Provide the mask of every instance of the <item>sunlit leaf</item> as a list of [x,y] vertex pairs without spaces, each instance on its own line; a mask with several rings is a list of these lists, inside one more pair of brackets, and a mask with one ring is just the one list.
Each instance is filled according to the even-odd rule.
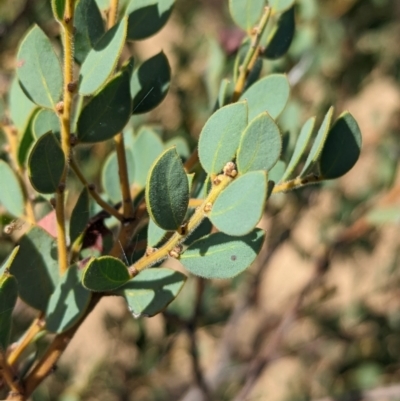
[[209,235],[194,242],[185,252],[180,259],[185,268],[194,275],[210,279],[225,279],[234,277],[245,270],[253,263],[261,249],[264,240],[265,232],[260,229],[255,229],[247,235],[240,237],[232,237],[221,232]]
[[199,142],[199,158],[202,166],[207,173],[212,174],[216,174],[220,173],[227,162],[232,161],[239,146],[241,135],[247,125],[247,106],[246,102],[239,102],[218,109],[208,120],[201,131]]
[[130,278],[129,271],[122,261],[116,258],[109,256],[104,256],[97,258],[92,258],[85,267],[82,278],[82,283],[84,287],[92,291],[99,292],[111,291],[116,289],[126,283]]
[[21,217],[24,213],[24,196],[20,181],[16,173],[12,169],[4,160],[0,160],[0,204],[11,214],[16,217]]
[[247,234],[257,225],[261,218],[265,205],[267,190],[267,174],[263,171],[254,171],[243,175],[235,179],[218,197],[213,206],[211,211],[208,216],[213,224],[218,230],[230,235],[238,236]]
[[18,78],[23,89],[33,102],[41,106],[53,109],[61,97],[63,80],[61,66],[58,58],[49,39],[41,29],[36,24],[27,33],[20,46],[17,57],[17,72]]

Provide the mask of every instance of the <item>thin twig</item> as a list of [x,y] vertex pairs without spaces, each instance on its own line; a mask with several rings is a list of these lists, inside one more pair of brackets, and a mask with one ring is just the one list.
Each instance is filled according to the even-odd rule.
[[12,351],[8,354],[7,362],[11,367],[15,366],[19,358],[28,345],[32,342],[36,335],[40,333],[44,329],[45,323],[44,318],[44,314],[40,312],[40,314],[31,324],[24,336],[21,340]]
[[[89,184],[81,171],[74,158],[72,156],[70,165],[77,177],[86,188],[88,189],[89,193],[99,206],[110,215],[115,217],[120,221],[124,221],[124,216],[114,207],[106,202],[101,198],[94,185]],[[118,208],[121,205],[117,205]]]
[[278,184],[274,187],[272,192],[273,194],[290,191],[291,190],[297,189],[304,186],[309,185],[320,183],[323,179],[323,178],[319,176],[314,174],[310,174],[305,177],[298,177],[292,180],[288,181]]
[[240,68],[240,73],[234,89],[234,92],[232,98],[233,102],[237,101],[240,97],[245,87],[247,77],[258,56],[259,50],[259,45],[260,41],[268,23],[271,13],[271,8],[266,6],[260,21],[259,25],[253,31],[253,35],[250,47],[248,51]]

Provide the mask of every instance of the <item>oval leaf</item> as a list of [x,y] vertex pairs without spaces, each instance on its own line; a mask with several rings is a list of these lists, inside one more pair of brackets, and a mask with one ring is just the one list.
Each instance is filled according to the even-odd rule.
[[26,303],[34,308],[44,312],[46,309],[49,298],[54,291],[59,279],[59,270],[57,256],[57,246],[55,240],[45,231],[39,227],[33,227],[19,240],[20,248],[10,268],[10,272],[16,277],[18,284],[18,289],[19,295]]
[[60,99],[62,91],[62,84],[63,80],[61,66],[58,58],[52,46],[50,41],[43,31],[36,25],[27,33],[21,44],[19,50],[17,57],[17,74],[21,85],[31,100],[37,104],[47,108],[54,108],[56,104]]
[[72,245],[78,237],[83,233],[89,220],[90,214],[90,210],[89,193],[87,189],[88,188],[84,188],[81,193],[76,203],[72,212],[70,222],[69,229],[70,241]]
[[199,140],[199,159],[205,171],[209,174],[218,174],[229,161],[232,161],[239,146],[241,135],[247,125],[247,106],[246,102],[241,102],[225,106],[216,111],[207,121],[201,132]]
[[4,160],[0,160],[0,202],[9,213],[16,217],[21,217],[24,213],[24,196],[20,182],[17,175],[11,168]]
[[81,67],[79,81],[79,93],[83,95],[91,95],[104,85],[104,84],[114,71],[126,37],[127,21],[125,17],[116,25],[104,34],[97,42],[87,56]]
[[265,232],[260,229],[255,229],[245,236],[239,237],[232,237],[226,234],[220,232],[206,236],[195,242],[185,251],[180,260],[186,269],[194,275],[210,279],[226,279],[234,277],[245,270],[253,263],[261,249],[265,236]]
[[132,105],[129,88],[129,76],[128,72],[123,72],[111,80],[101,91],[97,93],[83,109],[78,119],[77,126],[77,135],[80,142],[86,143],[101,142],[111,138],[122,130],[130,118]]
[[37,105],[30,100],[23,91],[21,87],[17,76],[15,76],[11,85],[9,93],[9,104],[10,116],[13,123],[16,127],[19,134],[25,129],[32,114]]
[[358,159],[361,151],[362,139],[359,127],[353,116],[348,112],[344,112],[336,121],[329,132],[320,157],[319,162],[320,173],[324,179],[332,179],[340,177],[348,172],[354,166]]
[[91,292],[84,288],[81,283],[79,277],[79,273],[76,265],[74,265],[69,267],[67,271],[62,277],[54,292],[50,298],[45,316],[46,320],[46,330],[55,333],[61,333],[67,330],[76,324],[81,318],[89,305],[91,297]]
[[237,156],[237,164],[239,173],[243,174],[249,171],[262,170],[269,171],[275,165],[279,158],[282,150],[282,138],[279,128],[273,119],[265,111],[253,120],[246,129],[243,134],[241,140]]
[[47,109],[41,109],[35,116],[32,122],[32,132],[36,139],[37,139],[46,133],[51,132],[56,135],[56,137],[60,138],[60,132],[61,128],[60,125],[60,121],[58,117],[54,111]]
[[6,273],[0,277],[0,351],[5,352],[9,344],[12,320],[12,313],[18,297],[17,281],[14,277]]
[[[102,183],[102,186],[110,200],[115,203],[121,201],[122,197],[120,182],[118,178],[119,176],[118,164],[117,155],[114,150],[107,158],[102,170],[102,175],[101,179]],[[129,183],[133,182],[132,178],[134,170],[132,154],[129,150],[126,149],[125,154],[126,154],[126,158],[128,173]]]
[[154,130],[145,126],[140,128],[139,132],[135,140],[132,151],[134,165],[133,169],[134,173],[134,182],[140,188],[144,188],[149,170],[155,161],[164,150],[164,146],[158,134]]
[[181,273],[171,269],[165,268],[151,268],[143,271],[137,276],[122,287],[117,290],[116,294],[123,296],[127,302],[129,308],[134,317],[144,316],[149,317],[153,316],[163,311],[176,297],[182,288],[185,282],[187,277]]
[[187,177],[183,167],[182,162],[175,148],[170,148],[163,153],[155,162],[148,176],[145,195],[147,208],[150,216],[157,225],[163,229],[172,231],[178,229],[185,217],[189,201],[189,186]]
[[230,13],[232,17],[236,24],[244,30],[248,32],[256,25],[261,16],[263,9],[265,5],[265,0],[229,0],[229,7]]
[[116,258],[109,256],[105,256],[97,258],[92,258],[87,265],[83,273],[82,282],[83,286],[89,290],[99,292],[111,291],[116,289],[126,283],[130,278],[129,271],[122,261]]
[[295,2],[295,0],[269,0],[269,5],[273,10],[273,11],[277,13],[281,13],[287,10],[291,7],[292,7]]
[[321,125],[313,144],[302,171],[300,175],[302,177],[306,176],[314,167],[318,161],[328,135],[331,124],[334,109],[332,106],[327,113]]
[[141,40],[150,37],[159,31],[166,23],[172,12],[175,0],[131,0],[126,9],[126,14],[128,17],[128,31],[127,38],[131,40]]
[[306,121],[301,130],[292,156],[284,174],[281,178],[281,181],[284,181],[290,178],[298,165],[308,146],[311,139],[315,124],[315,117],[312,117]]
[[237,178],[219,195],[213,206],[211,211],[208,216],[212,223],[219,230],[227,234],[237,236],[245,235],[249,232],[257,225],[261,218],[265,204],[267,192],[267,174],[263,171],[253,171]]
[[56,192],[58,186],[65,167],[65,159],[61,147],[54,134],[49,132],[38,139],[31,152],[28,160],[29,178],[33,187],[40,193],[48,194]]
[[138,114],[148,112],[160,104],[167,94],[170,86],[171,72],[168,60],[164,53],[161,50],[161,52],[147,60],[142,64],[133,72],[130,83],[131,96],[133,100],[132,111],[133,114]]
[[277,59],[285,55],[289,49],[294,37],[295,29],[295,11],[293,6],[282,14],[276,24],[268,39],[267,45],[262,55],[268,59]]
[[105,32],[104,23],[99,9],[95,1],[96,0],[80,0],[77,5],[75,10],[74,17],[75,39],[75,43],[74,56],[78,63],[82,64],[89,52],[94,48],[95,44]]
[[267,111],[274,120],[278,117],[285,107],[289,98],[290,88],[289,83],[285,75],[279,74],[272,74],[258,81],[243,93],[240,99],[244,99],[248,101],[249,115],[249,122],[264,111]]

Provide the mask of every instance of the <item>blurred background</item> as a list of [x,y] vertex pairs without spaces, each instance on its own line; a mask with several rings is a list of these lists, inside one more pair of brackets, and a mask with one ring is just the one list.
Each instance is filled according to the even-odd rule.
[[[363,149],[360,159],[351,172],[339,180],[285,194],[274,195],[269,201],[260,226],[267,231],[267,241],[256,263],[246,272],[230,281],[204,281],[190,276],[181,293],[165,312],[152,318],[132,319],[125,305],[117,298],[103,300],[76,334],[56,369],[34,394],[33,401],[123,400],[136,401],[268,400],[285,401],[345,399],[400,400],[400,187],[398,164],[400,148],[400,0],[296,0],[296,34],[288,55],[277,61],[263,61],[263,72],[286,72],[292,85],[291,101],[278,121],[286,133],[289,150],[294,143],[303,122],[314,114],[321,120],[331,103],[336,107],[336,115],[347,109],[356,117],[363,135]],[[180,135],[193,148],[203,125],[212,111],[222,78],[231,78],[236,53],[244,35],[230,19],[227,0],[177,0],[174,13],[164,29],[149,40],[130,44],[130,50],[139,60],[148,58],[163,48],[171,64],[173,77],[171,89],[164,102],[151,113],[137,118],[135,124],[149,122],[162,126],[164,140]],[[1,107],[6,107],[8,89],[14,74],[16,53],[19,42],[31,24],[36,23],[57,43],[59,28],[52,18],[49,0],[0,0],[0,87]],[[97,145],[84,150],[85,173],[98,183],[104,156],[112,146]],[[26,328],[35,313],[19,302],[15,316],[15,337]],[[0,255],[2,259],[12,246],[10,237],[0,234]]]

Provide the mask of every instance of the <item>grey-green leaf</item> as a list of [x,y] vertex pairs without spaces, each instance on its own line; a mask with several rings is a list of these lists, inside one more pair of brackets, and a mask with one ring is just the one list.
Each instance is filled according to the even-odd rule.
[[296,7],[292,6],[280,16],[273,30],[268,38],[268,42],[262,55],[268,59],[277,59],[283,56],[287,53],[294,37],[295,29],[295,8]]
[[268,176],[269,180],[275,183],[281,182],[282,181],[282,177],[285,172],[286,168],[286,165],[284,161],[280,160],[279,160],[271,170],[269,171]]
[[131,40],[140,40],[148,38],[158,32],[166,23],[172,12],[175,0],[131,0],[126,9],[125,13],[128,17],[128,31],[127,38]]
[[267,111],[272,118],[275,119],[279,116],[285,107],[289,98],[290,88],[289,83],[285,75],[279,74],[273,74],[261,79],[246,90],[242,95],[240,99],[244,99],[248,101],[249,115],[249,122],[264,111]]
[[80,0],[77,5],[75,10],[74,17],[75,39],[75,47],[74,56],[78,63],[82,64],[90,50],[94,48],[95,44],[101,37],[105,31],[104,23],[99,9],[95,1],[96,0]]
[[155,247],[163,240],[167,233],[164,229],[160,228],[152,219],[149,219],[149,222],[147,230],[147,245],[151,247]]
[[30,229],[19,241],[20,248],[10,268],[10,272],[16,277],[18,284],[18,289],[19,295],[26,303],[34,308],[44,312],[46,310],[48,301],[56,286],[59,280],[59,269],[57,257],[57,248],[56,241],[44,230],[36,226]]
[[0,354],[6,351],[9,344],[10,335],[11,331],[12,317],[12,313],[18,297],[17,282],[15,278],[11,275],[6,273],[0,277]]
[[174,147],[162,153],[160,157],[156,160],[149,173],[147,181],[145,198],[148,211],[150,216],[157,225],[163,229],[172,231],[178,229],[185,217],[189,201],[189,186],[187,177],[183,167],[182,162]]
[[233,160],[239,145],[241,135],[247,125],[248,117],[247,102],[239,102],[218,109],[208,120],[201,131],[199,142],[199,159],[205,171],[209,174],[217,174],[221,172],[226,163]]
[[133,146],[132,152],[134,164],[134,183],[142,189],[146,184],[147,176],[150,169],[154,162],[164,150],[164,146],[158,134],[151,128],[147,126],[140,127],[140,129]]
[[279,158],[282,150],[282,138],[279,128],[275,122],[266,111],[259,115],[259,116],[252,120],[244,132],[241,139],[237,157],[237,165],[239,174],[243,174],[249,171],[262,170],[269,171],[275,165]]
[[129,88],[129,75],[126,71],[119,74],[106,84],[107,85],[95,95],[83,109],[78,119],[77,126],[77,134],[79,141],[85,143],[101,142],[111,138],[122,130],[130,118],[132,103]]
[[282,182],[292,177],[294,172],[306,150],[308,146],[311,139],[315,124],[315,117],[311,117],[306,121],[301,130],[295,146],[295,148],[291,158],[284,174],[281,178]]
[[30,181],[33,187],[40,193],[46,194],[55,193],[58,187],[65,165],[65,158],[60,145],[54,134],[49,132],[38,139],[31,151],[28,162],[28,173]]
[[78,237],[83,233],[89,220],[90,215],[90,211],[89,192],[85,186],[80,194],[72,212],[70,222],[69,229],[70,243],[73,244]]
[[220,194],[216,200],[208,217],[217,229],[229,235],[239,236],[247,234],[257,225],[261,218],[265,204],[267,192],[267,174],[263,171],[252,171],[237,178]]
[[358,159],[361,151],[362,139],[359,127],[355,119],[350,113],[346,111],[340,115],[329,132],[322,151],[319,161],[319,167],[321,176],[325,179],[332,179],[340,177],[348,172],[354,166]]
[[116,294],[121,295],[126,299],[129,308],[132,314],[136,317],[142,316],[151,317],[164,310],[176,297],[182,288],[186,280],[186,276],[179,272],[168,268],[152,268],[143,271],[137,276],[122,287],[117,290]]
[[[104,189],[109,199],[113,202],[118,202],[122,200],[121,188],[119,178],[118,164],[117,155],[113,150],[107,158],[102,169],[101,180],[103,189]],[[132,153],[126,149],[126,157],[128,173],[129,183],[131,184],[133,180],[134,167]]]
[[17,76],[15,76],[12,82],[9,94],[9,102],[10,116],[13,123],[16,127],[19,134],[25,129],[28,123],[29,119],[37,105],[30,100],[23,91],[21,87]]
[[35,116],[32,122],[32,131],[35,138],[37,139],[46,133],[50,131],[54,134],[59,138],[61,129],[60,125],[60,121],[58,117],[54,111],[47,109],[41,109]]
[[131,96],[133,100],[132,109],[132,114],[138,114],[148,112],[160,104],[167,94],[170,86],[171,72],[168,60],[163,51],[147,60],[142,64],[133,72],[130,83]]
[[41,106],[48,108],[54,108],[56,104],[60,99],[62,91],[62,84],[63,80],[61,66],[58,58],[53,48],[49,39],[41,29],[35,24],[25,37],[20,46],[17,57],[17,74],[21,85],[32,101]]
[[326,140],[330,129],[334,109],[332,106],[327,113],[321,125],[313,144],[302,171],[300,175],[302,177],[306,176],[314,167],[318,161],[320,156]]
[[196,241],[187,249],[180,259],[185,268],[194,275],[210,279],[226,279],[234,277],[245,270],[253,263],[261,249],[265,236],[265,232],[260,229],[255,229],[246,235],[241,237],[233,237],[220,232],[219,233],[211,234]]
[[230,13],[233,19],[237,25],[245,31],[250,32],[255,26],[260,19],[262,14],[263,9],[265,6],[265,0],[229,0],[229,7]]
[[89,305],[91,297],[91,292],[84,288],[80,281],[78,269],[76,265],[74,265],[69,267],[66,273],[62,276],[49,301],[45,316],[46,322],[46,330],[55,333],[60,333],[64,332],[76,324],[81,318]]
[[102,87],[113,72],[116,66],[125,41],[127,28],[127,19],[125,18],[104,34],[96,43],[93,48],[88,54],[83,63],[80,71],[79,84],[79,93],[86,96],[92,94]]
[[130,278],[129,271],[122,261],[116,258],[109,256],[103,256],[98,258],[92,258],[88,263],[83,273],[82,282],[83,286],[89,290],[99,292],[113,291],[127,282]]
[[0,204],[11,214],[16,217],[21,217],[24,213],[24,196],[21,185],[17,175],[14,171],[4,160],[0,160]]

